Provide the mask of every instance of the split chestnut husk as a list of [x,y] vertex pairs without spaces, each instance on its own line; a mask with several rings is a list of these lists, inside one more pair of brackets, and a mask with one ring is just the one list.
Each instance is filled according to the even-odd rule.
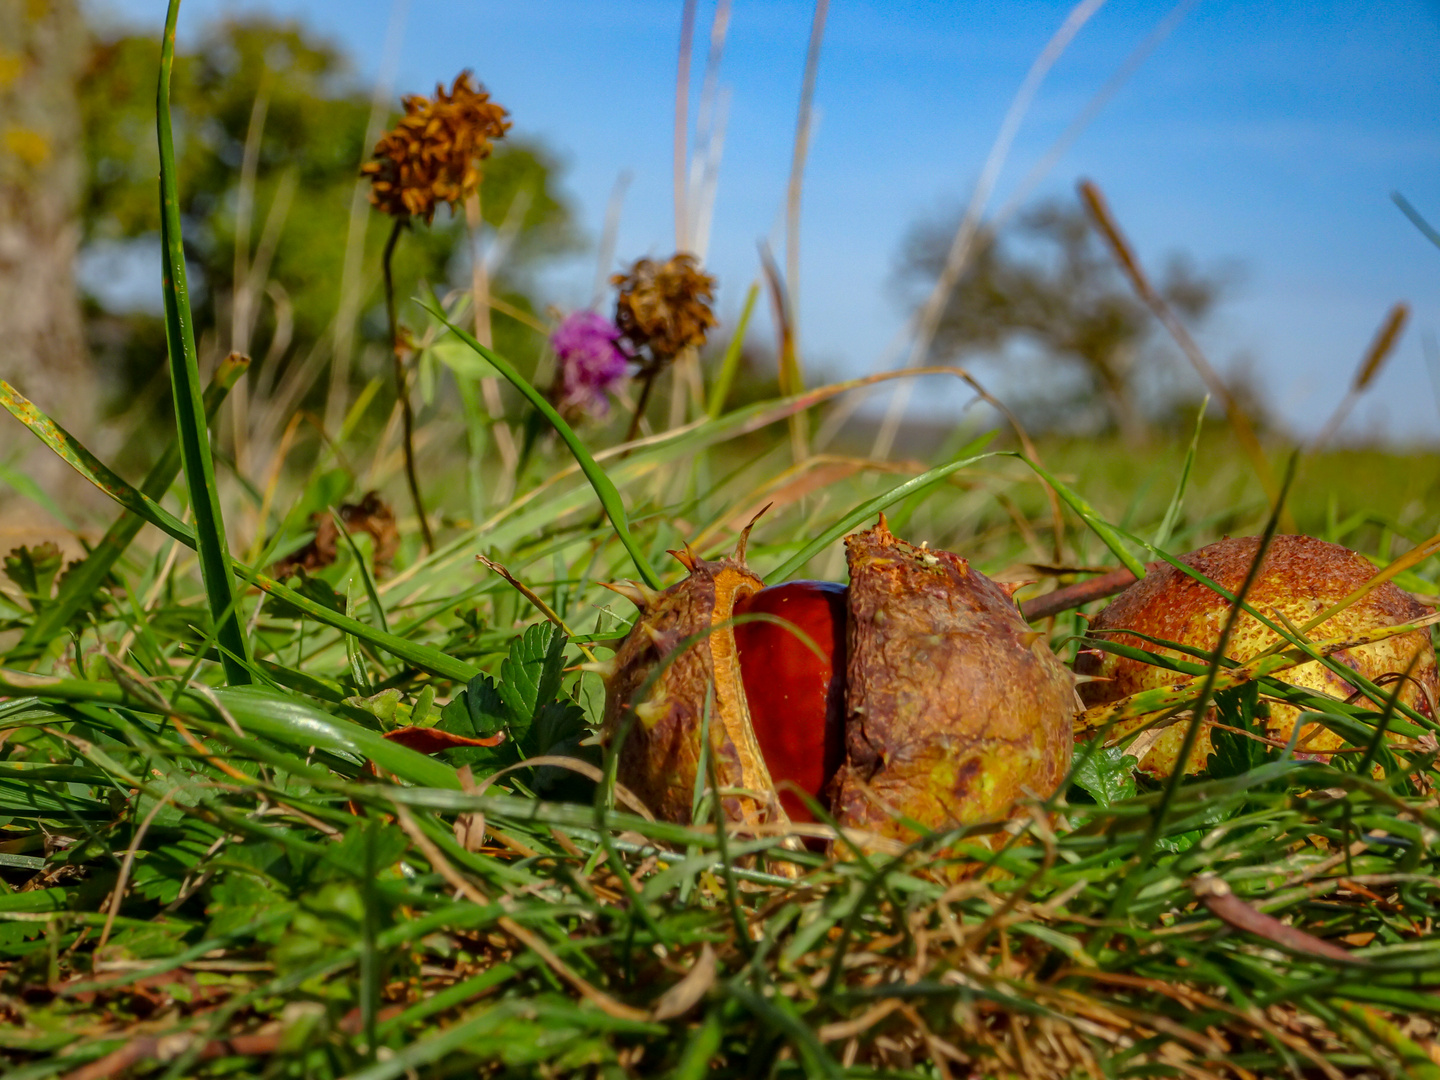
[[931,829],[996,820],[1020,797],[1053,793],[1069,768],[1076,701],[1071,674],[1023,619],[1008,592],[953,553],[918,548],[892,536],[883,519],[874,529],[846,538],[850,578],[847,673],[846,761],[841,773],[835,808],[841,823],[905,841],[915,836],[899,819],[901,815]]
[[[1209,587],[1167,564],[1125,590],[1090,622],[1090,635],[1192,663],[1196,657],[1154,644],[1153,638],[1214,652],[1231,604]],[[1367,583],[1377,571],[1364,557],[1343,547],[1304,535],[1275,535],[1246,601],[1276,622],[1286,619],[1297,628]],[[1436,659],[1428,630],[1419,630],[1334,653],[1332,658],[1390,692],[1400,682],[1399,701],[1432,718],[1437,691]],[[1108,705],[1141,691],[1173,685],[1177,677],[1171,670],[1097,650],[1083,650],[1076,662],[1077,673],[1099,677],[1078,687],[1086,706]],[[1428,608],[1389,581],[1308,632],[1312,642],[1350,638],[1360,631],[1412,622],[1431,614]],[[1232,593],[1239,590],[1259,550],[1259,537],[1227,538],[1181,557],[1181,561]],[[1272,701],[1262,734],[1286,744],[1294,734],[1296,755],[1324,761],[1345,744],[1343,737],[1319,723],[1304,723],[1296,736],[1299,708]],[[1276,674],[1283,681],[1342,701],[1354,698],[1358,689],[1342,675],[1315,661]],[[1242,662],[1275,646],[1280,637],[1248,613],[1241,612],[1227,647],[1227,657]],[[1164,778],[1175,768],[1187,724],[1175,723],[1161,732],[1138,766],[1151,777]],[[1202,724],[1185,772],[1193,774],[1203,769],[1212,750],[1213,708]],[[1144,717],[1117,722],[1110,737],[1125,735],[1148,723]]]
[[689,573],[685,579],[660,593],[636,584],[611,587],[641,608],[636,622],[614,658],[614,669],[607,679],[606,713],[601,735],[607,746],[623,735],[617,759],[617,781],[632,791],[658,818],[690,823],[697,792],[709,786],[708,779],[697,786],[703,734],[707,732],[720,790],[742,792],[723,799],[727,819],[752,824],[785,819],[751,723],[730,621],[736,601],[763,589],[763,582],[745,567],[744,537],[734,556],[711,562],[687,552],[675,553]]
[[941,829],[1002,819],[1019,798],[1053,793],[1069,766],[1076,701],[1071,675],[1021,616],[1007,591],[951,553],[914,546],[891,535],[883,519],[872,529],[846,538],[851,585],[796,581],[767,590],[744,563],[744,539],[734,556],[710,562],[685,554],[688,577],[660,594],[631,585],[613,586],[643,608],[609,675],[604,740],[610,745],[623,734],[616,777],[661,818],[688,823],[694,807],[700,751],[706,716],[726,817],[734,823],[757,824],[809,817],[801,801],[777,793],[776,782],[789,780],[827,807],[841,825],[901,842],[914,839],[913,826]]

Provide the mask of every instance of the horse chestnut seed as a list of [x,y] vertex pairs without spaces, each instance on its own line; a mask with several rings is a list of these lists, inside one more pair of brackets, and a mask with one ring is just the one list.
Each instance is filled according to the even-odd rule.
[[[739,619],[733,627],[743,682],[757,740],[775,782],[789,780],[820,801],[844,758],[844,690],[847,587],[834,582],[797,581],[766,588],[742,598],[734,607],[734,616],[765,615],[775,619]],[[792,821],[814,820],[803,800],[792,790],[780,789],[780,801]]]

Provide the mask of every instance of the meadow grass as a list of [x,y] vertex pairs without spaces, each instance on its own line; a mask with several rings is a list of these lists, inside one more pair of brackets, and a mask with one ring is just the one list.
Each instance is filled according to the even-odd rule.
[[[24,636],[66,593],[43,554],[12,555],[10,580],[34,583],[11,601],[0,763],[0,934],[9,1076],[111,1075],[125,1065],[150,1075],[400,1076],[462,1073],[640,1075],[1430,1075],[1436,970],[1433,751],[1375,780],[1344,762],[1310,763],[1236,736],[1203,777],[1178,785],[1153,836],[1161,791],[1136,782],[1121,747],[1082,743],[1074,783],[1002,826],[927,837],[903,853],[854,859],[788,851],[774,838],[652,822],[612,803],[588,776],[526,758],[597,760],[583,738],[597,724],[604,691],[580,661],[610,655],[632,612],[597,583],[638,572],[559,440],[543,443],[529,481],[485,523],[443,531],[437,552],[423,557],[411,528],[393,569],[376,576],[369,537],[339,548],[336,562],[287,590],[236,564],[250,687],[227,679],[190,528],[152,502],[123,498],[181,539],[142,543],[132,530],[107,578],[46,641]],[[814,491],[795,486],[825,461],[788,474],[785,403],[763,403],[601,458],[641,556],[674,581],[664,550],[701,535],[706,553],[727,549],[755,501],[776,501],[750,542],[760,572],[834,573],[837,542],[804,557],[813,540],[884,503],[897,530],[967,554],[991,573],[1055,562],[1046,489],[1007,445],[957,434],[945,460],[887,467],[850,457]],[[1115,566],[1107,540],[1144,559],[1191,446],[1158,440],[1138,473],[1133,452],[1112,442],[1043,440],[1036,447],[1066,493],[1064,563]],[[1388,561],[1419,543],[1436,464],[1421,455],[1334,453],[1305,460],[1292,505],[1304,527]],[[1269,510],[1246,460],[1207,429],[1168,549],[1259,529]],[[472,735],[505,729],[506,743],[427,756],[382,739],[383,732],[412,723]],[[1323,721],[1373,731],[1386,705],[1308,700]],[[1279,684],[1256,682],[1220,694],[1217,703],[1243,729]],[[294,549],[316,524],[274,512],[268,549]],[[1064,614],[1051,627],[1057,652],[1069,656],[1082,623]],[[1422,563],[1401,577],[1413,591],[1435,595],[1434,567]],[[478,552],[505,566],[534,599],[474,563]],[[319,498],[302,476],[274,505]],[[896,499],[929,466],[943,474]]]

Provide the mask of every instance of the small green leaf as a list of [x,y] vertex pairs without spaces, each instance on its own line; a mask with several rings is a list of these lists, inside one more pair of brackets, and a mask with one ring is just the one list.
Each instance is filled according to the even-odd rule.
[[62,556],[58,547],[50,542],[45,542],[32,549],[24,545],[11,551],[4,559],[4,574],[22,591],[33,611],[37,612],[50,602],[52,584],[62,565]]
[[1108,809],[1116,803],[1135,796],[1135,767],[1138,763],[1137,759],[1117,747],[1094,747],[1091,753],[1083,746],[1076,749],[1077,766],[1073,775],[1073,782],[1090,795],[1098,806]]
[[501,665],[500,694],[511,714],[511,733],[517,741],[523,741],[539,710],[554,700],[559,690],[564,666],[564,648],[567,642],[566,634],[547,622],[528,627],[522,637],[513,643],[508,657]]
[[[1213,779],[1223,779],[1241,775],[1271,759],[1272,755],[1267,745],[1238,732],[1213,727],[1210,732],[1212,752],[1206,762],[1206,771]],[[1260,733],[1256,721],[1257,712],[1261,707],[1258,682],[1250,682],[1230,690],[1214,694],[1214,702],[1219,722],[1246,732]]]

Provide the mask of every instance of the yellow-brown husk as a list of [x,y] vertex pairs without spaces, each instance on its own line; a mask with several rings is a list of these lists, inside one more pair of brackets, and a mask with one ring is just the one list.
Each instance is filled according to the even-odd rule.
[[841,771],[835,811],[841,823],[902,841],[914,840],[915,834],[898,819],[901,815],[931,829],[999,820],[1019,798],[1053,793],[1068,768],[1073,747],[1072,720],[1077,709],[1072,677],[1037,633],[1030,630],[1007,593],[957,555],[915,547],[890,535],[883,518],[875,528],[846,538],[850,575],[847,674],[846,762]]
[[[1220,595],[1176,568],[1165,565],[1126,590],[1091,621],[1091,634],[1177,659],[1195,659],[1118,630],[1129,630],[1213,652],[1231,606]],[[1247,600],[1257,610],[1299,626],[1366,583],[1377,571],[1365,558],[1343,547],[1307,536],[1275,536]],[[1430,716],[1437,690],[1436,660],[1428,632],[1418,631],[1338,653],[1333,657],[1374,682],[1388,682],[1416,663],[1399,696],[1402,702]],[[1174,672],[1115,655],[1083,653],[1076,670],[1108,681],[1086,682],[1078,689],[1087,706],[1105,705],[1139,692],[1173,684]],[[1359,630],[1414,621],[1430,611],[1389,581],[1309,632],[1313,641],[1349,637]],[[1233,593],[1239,589],[1259,549],[1258,537],[1228,538],[1181,557],[1181,561]],[[1282,672],[1282,681],[1342,700],[1355,696],[1355,686],[1316,661]],[[1278,635],[1247,613],[1239,615],[1226,655],[1241,662],[1265,651],[1277,642]],[[1176,724],[1162,732],[1139,766],[1155,777],[1169,776],[1177,761],[1185,725]],[[1304,724],[1296,741],[1297,754],[1324,760],[1345,741],[1319,723]],[[1295,706],[1272,702],[1265,735],[1288,742],[1300,713]],[[1193,774],[1203,768],[1211,751],[1212,710],[1203,723],[1186,771]],[[1148,722],[1141,717],[1116,724],[1113,735],[1125,735]]]

